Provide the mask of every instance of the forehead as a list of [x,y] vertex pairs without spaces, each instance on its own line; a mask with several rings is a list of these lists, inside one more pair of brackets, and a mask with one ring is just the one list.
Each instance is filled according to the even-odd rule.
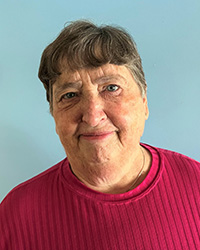
[[124,66],[120,66],[111,64],[106,64],[104,65],[99,67],[93,68],[86,68],[75,71],[73,71],[66,67],[66,68],[63,67],[61,74],[57,79],[54,85],[56,86],[60,86],[67,83],[78,83],[83,84],[89,81],[93,83],[101,84],[102,83],[113,80],[120,80],[125,82],[130,81],[130,80],[134,82],[133,76],[132,75],[128,69]]

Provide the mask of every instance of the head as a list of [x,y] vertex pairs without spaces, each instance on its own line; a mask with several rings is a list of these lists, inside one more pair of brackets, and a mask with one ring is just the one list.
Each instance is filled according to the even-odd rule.
[[90,68],[96,68],[106,64],[111,64],[125,66],[131,73],[135,81],[139,87],[143,97],[146,93],[146,89],[147,87],[142,66],[141,59],[138,53],[135,43],[129,34],[124,29],[117,27],[105,25],[106,26],[98,26],[88,21],[80,21],[82,20],[73,22],[64,28],[60,34],[44,51],[41,60],[39,71],[39,79],[43,82],[46,92],[47,99],[50,105],[51,114],[53,110],[52,100],[53,102],[52,93],[52,87],[56,80],[62,74],[63,64],[72,71]]
[[[140,141],[144,128],[145,122],[148,117],[148,108],[146,94],[146,84],[140,58],[135,44],[131,38],[123,29],[109,26],[104,26],[98,27],[91,23],[86,21],[77,21],[72,23],[63,30],[56,40],[47,47],[42,56],[39,72],[39,77],[43,83],[46,89],[51,112],[55,121],[56,131],[63,145],[72,168],[77,176],[85,175],[97,171],[95,175],[97,176],[120,175],[126,167],[130,168],[133,163],[133,158],[140,154]],[[121,163],[116,167],[116,162]]]

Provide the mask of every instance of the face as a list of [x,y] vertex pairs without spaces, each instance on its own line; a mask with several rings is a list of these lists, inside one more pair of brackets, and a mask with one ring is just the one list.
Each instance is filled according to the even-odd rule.
[[142,136],[145,122],[148,116],[147,98],[141,96],[141,92],[128,69],[124,66],[119,66],[110,64],[106,64],[101,67],[90,69],[84,69],[73,72],[69,71],[66,67],[53,85],[53,116],[55,120],[57,134],[58,134],[71,164],[79,164],[82,162],[86,164],[106,164],[110,162],[117,162],[121,159],[128,159],[133,157],[134,153],[139,148],[140,137]]

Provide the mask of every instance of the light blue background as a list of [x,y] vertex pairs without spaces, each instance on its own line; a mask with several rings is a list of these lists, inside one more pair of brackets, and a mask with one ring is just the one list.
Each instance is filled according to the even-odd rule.
[[148,85],[148,93],[150,116],[146,124],[145,132],[142,141],[152,145],[178,151],[200,161],[200,135],[199,131],[200,123],[200,15],[200,0],[194,0],[103,0],[99,1],[91,0],[63,0],[57,1],[43,0],[25,1],[19,0],[13,1],[5,0],[0,2],[0,201],[8,191],[19,183],[35,175],[56,163],[66,156],[54,129],[54,122],[48,111],[48,105],[45,99],[45,92],[37,76],[40,57],[43,50],[59,33],[64,26],[65,22],[82,18],[89,19],[97,23],[115,24],[125,27],[134,37],[141,55]]

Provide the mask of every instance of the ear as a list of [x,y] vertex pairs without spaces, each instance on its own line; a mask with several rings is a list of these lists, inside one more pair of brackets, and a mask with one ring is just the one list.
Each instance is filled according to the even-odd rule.
[[59,133],[57,125],[53,112],[52,111],[53,120],[54,118],[55,131],[57,134],[58,136],[58,131]]
[[55,130],[58,136],[58,130],[56,124],[55,125]]
[[146,94],[143,98],[144,109],[145,113],[145,120],[147,120],[149,116],[149,111],[147,99],[147,98]]

